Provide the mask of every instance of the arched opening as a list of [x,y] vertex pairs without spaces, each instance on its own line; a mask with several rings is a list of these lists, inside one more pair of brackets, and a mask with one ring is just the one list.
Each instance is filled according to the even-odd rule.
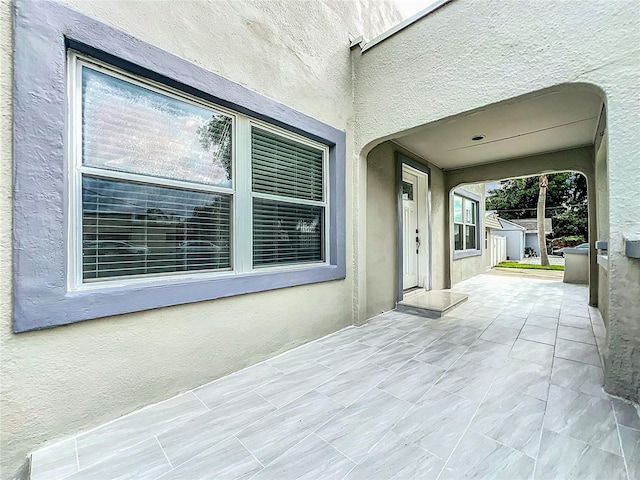
[[[368,317],[393,308],[402,299],[408,285],[403,279],[407,266],[405,252],[411,242],[428,246],[429,281],[417,286],[426,290],[441,290],[450,288],[455,281],[451,262],[455,254],[455,229],[467,229],[469,243],[475,234],[473,248],[463,245],[466,257],[483,256],[480,225],[453,225],[453,191],[464,185],[569,170],[583,174],[588,180],[590,223],[590,253],[589,276],[591,280],[589,304],[598,305],[598,268],[596,260],[595,240],[600,240],[599,231],[605,231],[606,219],[597,220],[596,204],[605,202],[597,197],[605,195],[602,185],[606,185],[606,168],[601,165],[596,176],[596,157],[598,152],[606,160],[606,120],[603,95],[598,88],[587,84],[564,84],[480,108],[387,136],[377,144],[366,146],[366,191],[362,194],[366,209],[366,231],[365,235],[366,273],[363,313]],[[415,236],[408,241],[408,233],[403,231],[402,180],[398,157],[422,166],[430,172],[428,193],[430,229]],[[468,192],[460,203],[472,210],[479,197],[478,192]],[[484,266],[484,260],[474,259],[478,266]]]

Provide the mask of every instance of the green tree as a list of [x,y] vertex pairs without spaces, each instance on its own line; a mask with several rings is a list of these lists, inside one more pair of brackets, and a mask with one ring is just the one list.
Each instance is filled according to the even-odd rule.
[[[581,236],[588,239],[587,218],[588,211],[587,202],[587,189],[586,178],[581,174],[570,172],[547,175],[548,181],[546,196],[546,217],[552,218],[554,238],[569,236]],[[487,210],[496,210],[501,218],[510,219],[535,218],[539,194],[539,177],[529,177],[525,178],[501,181],[501,187],[489,192],[486,204]]]
[[206,150],[214,149],[216,159],[223,167],[226,173],[227,179],[231,180],[231,165],[232,159],[231,147],[232,149],[231,130],[232,126],[231,119],[225,116],[213,114],[210,120],[205,125],[198,127],[197,132],[201,146]]

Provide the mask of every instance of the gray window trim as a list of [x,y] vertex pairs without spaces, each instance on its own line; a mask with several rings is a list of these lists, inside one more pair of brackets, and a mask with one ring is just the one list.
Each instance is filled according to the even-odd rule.
[[[14,10],[14,46],[13,139],[14,168],[13,239],[14,303],[13,331],[20,332],[45,328],[113,315],[319,282],[344,279],[346,275],[345,203],[346,137],[345,132],[307,116],[127,34],[117,29],[58,3],[17,0]],[[169,278],[140,284],[81,291],[68,289],[66,265],[67,210],[66,147],[67,99],[66,48],[72,48],[124,69],[294,132],[329,146],[330,244],[329,265],[303,267],[275,272],[262,272],[215,278]]]
[[[476,213],[477,218],[476,221],[477,225],[476,232],[476,245],[480,247],[483,243],[483,240],[481,232],[483,231],[483,223],[482,219],[483,215],[480,214],[480,208],[481,196],[463,188],[456,188],[453,192],[453,194],[477,202]],[[482,255],[482,248],[477,249],[459,250],[453,250],[453,260],[455,260]],[[453,226],[453,208],[451,221]]]

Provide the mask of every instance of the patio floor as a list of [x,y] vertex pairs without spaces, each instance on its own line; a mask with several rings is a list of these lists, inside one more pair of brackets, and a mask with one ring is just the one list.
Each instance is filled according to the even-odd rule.
[[156,405],[147,408],[33,454],[32,479],[233,479],[442,479],[636,479],[640,478],[640,419],[635,407],[607,396],[602,389],[603,373],[597,345],[602,345],[605,332],[598,310],[586,306],[587,288],[562,282],[482,275],[458,284],[454,290],[471,295],[465,304],[439,319],[429,319],[392,311],[376,317],[363,327],[346,329]]

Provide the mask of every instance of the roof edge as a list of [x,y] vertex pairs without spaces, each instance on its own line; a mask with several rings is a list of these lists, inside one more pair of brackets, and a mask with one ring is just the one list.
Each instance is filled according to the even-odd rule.
[[423,10],[404,20],[395,26],[369,41],[365,42],[360,41],[361,53],[363,53],[389,38],[414,23],[432,13],[453,0],[439,0]]

